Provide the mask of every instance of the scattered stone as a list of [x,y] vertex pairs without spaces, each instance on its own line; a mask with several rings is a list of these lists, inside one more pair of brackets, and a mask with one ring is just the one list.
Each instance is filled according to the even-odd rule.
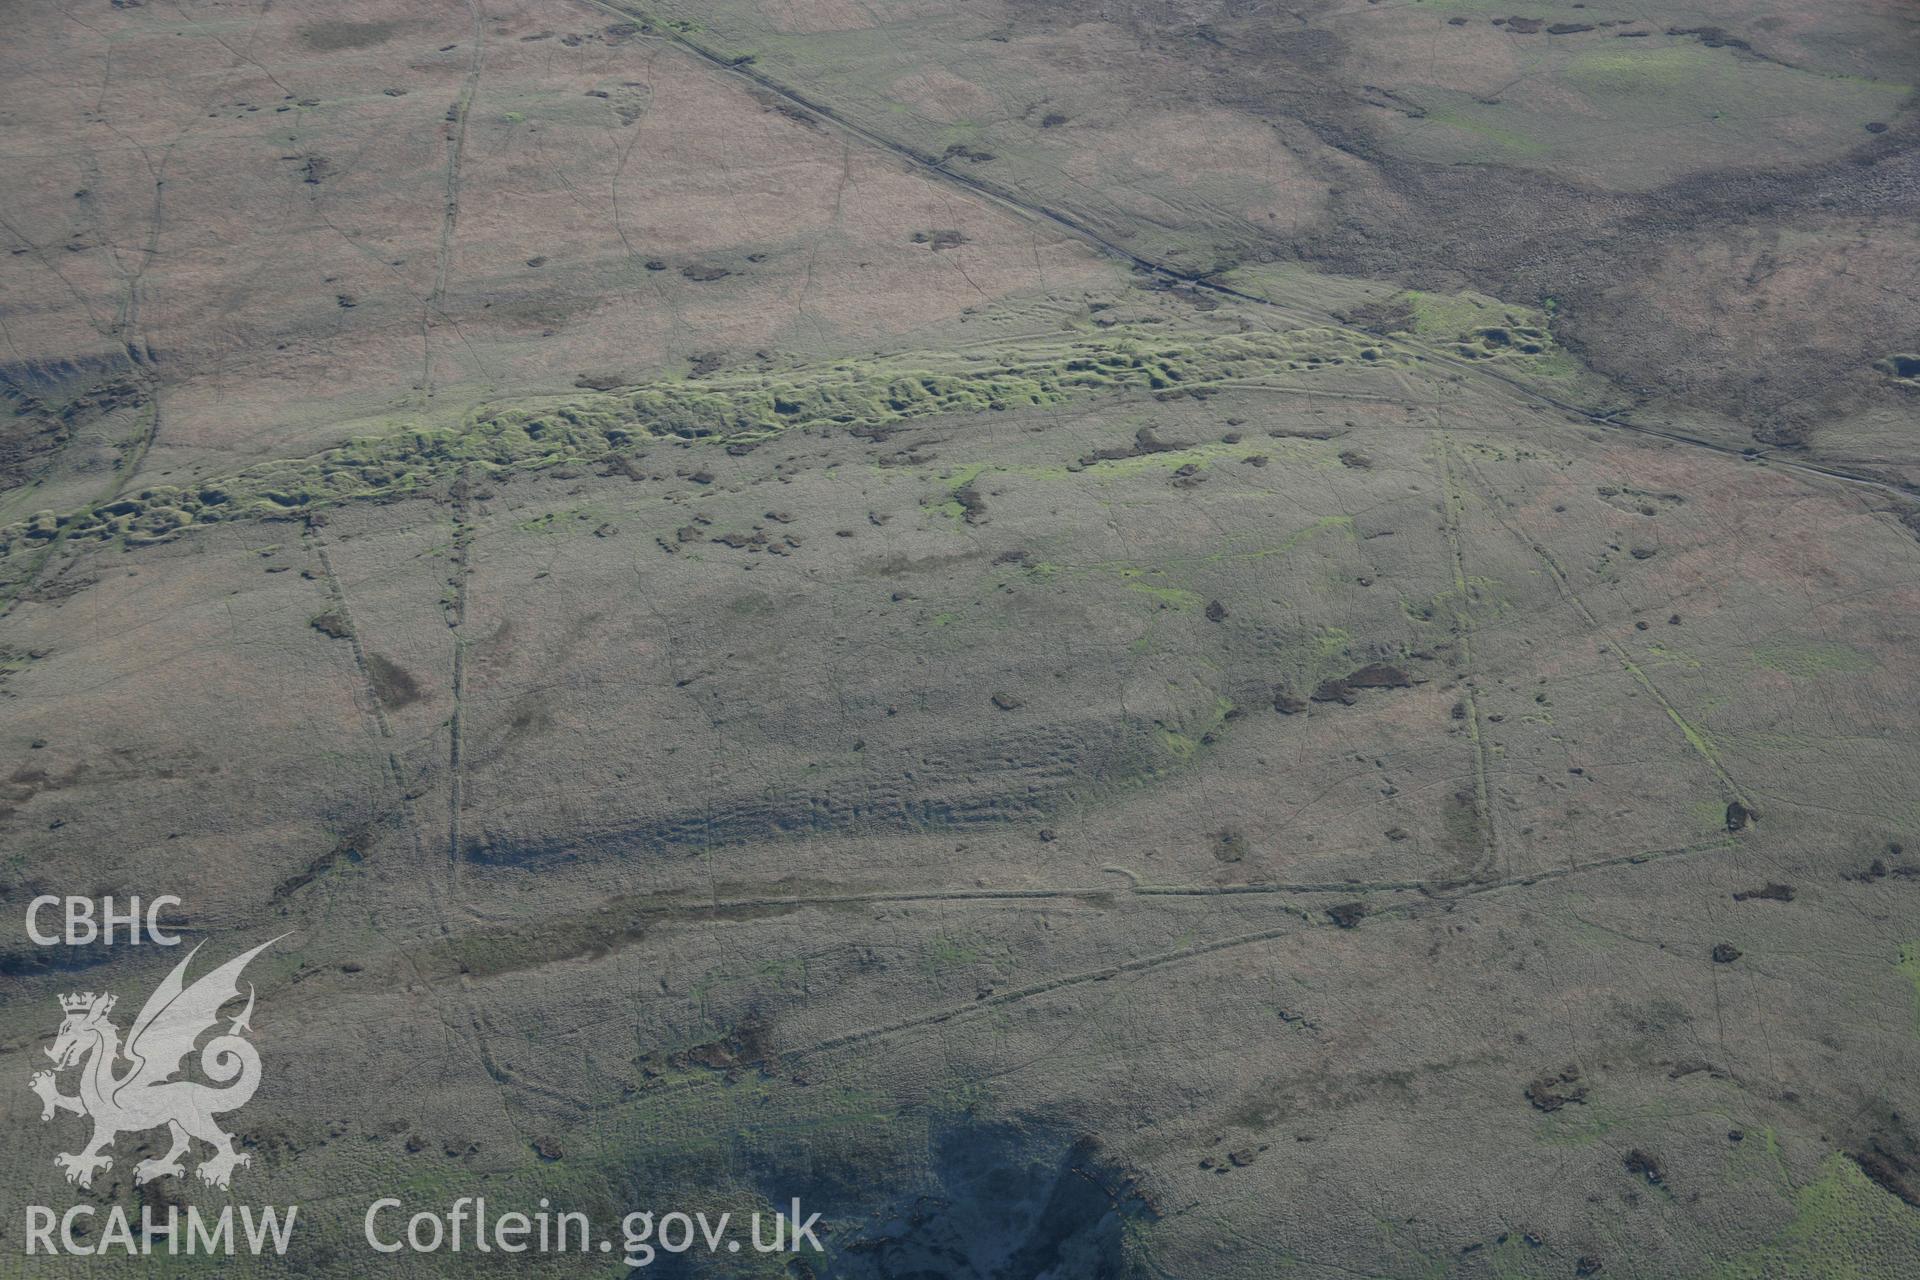
[[952,497],[961,506],[964,520],[968,525],[979,525],[987,522],[987,503],[970,482],[955,490]]
[[1118,461],[1159,453],[1177,451],[1193,447],[1191,442],[1171,441],[1162,441],[1157,438],[1150,427],[1142,427],[1136,432],[1134,444],[1130,447],[1099,449],[1079,459],[1078,465],[1085,467],[1104,461]]
[[916,232],[911,238],[913,243],[928,245],[935,253],[967,243],[968,238],[957,229],[936,229],[931,231]]
[[1528,1101],[1535,1109],[1545,1113],[1555,1112],[1570,1104],[1585,1105],[1589,1090],[1581,1081],[1581,1073],[1577,1067],[1570,1065],[1556,1074],[1541,1076],[1527,1085],[1524,1093]]
[[1366,905],[1361,902],[1349,902],[1327,908],[1325,913],[1334,925],[1343,929],[1353,929],[1369,914]]
[[1345,677],[1346,684],[1354,688],[1411,688],[1412,681],[1409,675],[1398,667],[1383,663],[1373,663],[1362,667]]
[[1694,1074],[1707,1073],[1717,1079],[1724,1078],[1724,1074],[1717,1070],[1707,1061],[1696,1059],[1677,1061],[1668,1072],[1668,1080],[1678,1080]]
[[[1846,1153],[1869,1179],[1910,1206],[1920,1209],[1920,1187],[1910,1176],[1920,1172],[1914,1168],[1913,1161],[1888,1150],[1882,1140],[1883,1135],[1875,1134],[1869,1140],[1869,1149],[1850,1151]],[[1911,1155],[1910,1139],[1906,1145]]]
[[1629,1172],[1643,1177],[1650,1185],[1659,1186],[1664,1183],[1664,1173],[1656,1158],[1638,1149],[1632,1149],[1623,1159],[1623,1165]]
[[345,618],[337,612],[329,611],[312,618],[309,624],[312,628],[333,639],[342,639],[351,636],[351,629]]
[[1358,700],[1357,696],[1344,680],[1334,678],[1321,682],[1310,696],[1312,701],[1325,703],[1338,702],[1344,705],[1352,705]]
[[1692,28],[1668,27],[1666,34],[1671,37],[1694,36],[1706,47],[1711,48],[1725,47],[1743,51],[1751,51],[1751,45],[1744,40],[1731,36],[1722,28],[1714,26],[1690,27]]

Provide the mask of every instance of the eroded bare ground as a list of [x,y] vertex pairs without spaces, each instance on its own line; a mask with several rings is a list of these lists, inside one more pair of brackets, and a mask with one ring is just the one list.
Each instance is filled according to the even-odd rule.
[[[1892,8],[1711,6],[1679,23],[1593,7],[720,4],[510,5],[28,8],[6,53],[5,335],[12,406],[1,500],[0,811],[9,912],[40,892],[177,894],[212,950],[289,934],[256,968],[266,1084],[244,1116],[249,1198],[314,1206],[287,1270],[368,1275],[359,1214],[373,1195],[550,1197],[609,1218],[646,1203],[823,1208],[837,1275],[1898,1277],[1920,1264],[1920,830],[1913,683],[1920,576],[1915,516],[1911,22]],[[24,1080],[74,983],[140,990],[166,963],[125,951],[85,972],[15,941],[0,950],[0,1060]],[[0,1091],[10,1202],[61,1188],[28,1090]],[[88,1194],[135,1205],[129,1158]]]

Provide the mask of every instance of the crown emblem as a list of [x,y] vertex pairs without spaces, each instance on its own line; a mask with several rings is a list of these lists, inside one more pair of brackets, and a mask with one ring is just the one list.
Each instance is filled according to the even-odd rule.
[[110,1011],[115,998],[111,996],[100,997],[90,992],[65,995],[59,997],[62,1010],[68,1013],[86,1012],[98,1002],[102,1013]]

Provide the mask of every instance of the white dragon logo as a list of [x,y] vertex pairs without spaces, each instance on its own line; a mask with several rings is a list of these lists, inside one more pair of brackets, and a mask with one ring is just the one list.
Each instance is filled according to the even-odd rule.
[[[54,1156],[69,1182],[88,1188],[96,1174],[112,1167],[111,1149],[119,1134],[166,1126],[172,1145],[163,1156],[139,1161],[134,1170],[137,1185],[165,1176],[184,1177],[190,1136],[210,1145],[215,1153],[199,1162],[196,1174],[207,1185],[227,1189],[234,1168],[250,1163],[250,1156],[233,1150],[233,1136],[219,1127],[213,1116],[238,1109],[251,1099],[262,1077],[258,1051],[239,1034],[248,1029],[255,996],[249,984],[246,1006],[223,1034],[211,1038],[200,1051],[200,1071],[215,1084],[175,1078],[201,1035],[219,1022],[219,1008],[239,996],[238,979],[246,965],[277,938],[243,954],[186,986],[184,974],[198,946],[163,980],[135,1018],[123,1049],[118,1028],[107,1018],[115,1003],[114,995],[76,994],[59,998],[65,1016],[54,1044],[47,1051],[57,1070],[36,1072],[28,1084],[41,1097],[43,1123],[62,1110],[93,1118],[93,1137],[80,1152]],[[83,1064],[76,1097],[60,1094],[55,1072]],[[122,1075],[114,1072],[122,1057],[132,1064]]]

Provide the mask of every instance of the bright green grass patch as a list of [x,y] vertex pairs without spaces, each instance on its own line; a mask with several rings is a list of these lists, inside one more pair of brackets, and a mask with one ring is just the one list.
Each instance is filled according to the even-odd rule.
[[1920,1215],[1871,1182],[1846,1156],[1835,1154],[1822,1163],[1820,1177],[1794,1194],[1794,1217],[1780,1232],[1764,1244],[1722,1264],[1708,1273],[1707,1280],[1902,1280],[1920,1272]]
[[1450,294],[1409,291],[1398,297],[1410,313],[1413,333],[1443,353],[1467,360],[1495,362],[1531,376],[1568,377],[1578,374],[1578,366],[1558,345],[1551,332],[1549,315],[1541,309],[1512,304],[1472,291]]
[[1184,763],[1191,760],[1203,745],[1208,745],[1210,735],[1223,726],[1234,705],[1230,699],[1216,695],[1210,708],[1198,717],[1198,723],[1185,725],[1180,729],[1161,727],[1158,734],[1160,744],[1165,752],[1179,762]]
[[[1023,572],[1037,580],[1096,578],[1109,576],[1121,579],[1128,590],[1146,597],[1167,608],[1186,612],[1201,607],[1206,599],[1201,593],[1172,584],[1185,579],[1172,576],[1195,568],[1290,553],[1320,533],[1337,530],[1351,536],[1352,517],[1332,516],[1319,519],[1275,543],[1243,549],[1230,548],[1200,556],[1178,557],[1152,567],[1125,561],[1111,561],[1072,565],[1043,561],[1026,565]],[[1336,638],[1335,652],[1353,642],[1349,632],[1335,630],[1324,634]],[[1180,457],[1178,453],[1151,456],[1156,457]]]
[[1721,81],[1732,74],[1733,62],[1716,50],[1691,42],[1657,47],[1617,46],[1585,49],[1574,55],[1564,74],[1568,82],[1591,94],[1665,93],[1698,90],[1704,81]]
[[1184,761],[1191,759],[1198,749],[1199,743],[1197,738],[1172,730],[1162,729],[1159,736],[1161,745],[1166,752],[1177,760]]
[[1183,589],[1158,585],[1150,582],[1132,581],[1128,584],[1128,590],[1145,595],[1168,608],[1183,611],[1188,611],[1199,607],[1202,602],[1198,594]]
[[1411,310],[1415,335],[1432,338],[1452,339],[1482,327],[1494,325],[1544,327],[1545,315],[1531,309],[1510,306],[1496,298],[1472,291],[1448,294],[1409,290],[1400,296]]
[[1663,96],[1732,111],[1741,110],[1743,96],[1758,92],[1775,92],[1791,84],[1807,97],[1807,106],[1813,110],[1857,111],[1868,115],[1893,109],[1907,92],[1906,87],[1852,76],[1832,75],[1727,55],[1728,51],[1687,40],[1667,45],[1642,44],[1584,48],[1573,57],[1563,73],[1566,82],[1592,97],[1633,97],[1641,110]]
[[1430,122],[1459,130],[1506,158],[1524,158],[1544,155],[1550,148],[1545,141],[1510,126],[1511,116],[1497,107],[1488,107],[1469,99],[1463,99],[1432,109],[1425,118]]
[[[612,463],[657,441],[750,443],[788,431],[863,430],[939,415],[1042,408],[1084,398],[1132,392],[1170,399],[1271,375],[1365,365],[1359,353],[1374,344],[1355,334],[1327,325],[1276,333],[1223,334],[1123,331],[1011,341],[998,350],[915,354],[844,361],[827,366],[658,382],[627,389],[483,408],[455,426],[359,439],[306,458],[269,461],[189,488],[155,485],[71,512],[44,511],[0,530],[0,556],[40,550],[60,538],[146,544],[169,540],[194,525],[249,518],[282,518],[344,501],[407,495],[467,473],[477,480],[503,470],[536,471],[569,464]],[[1155,467],[1174,455],[1162,454],[1132,461]]]
[[1103,482],[1132,477],[1154,471],[1172,471],[1189,464],[1209,466],[1217,459],[1236,459],[1271,450],[1265,446],[1271,442],[1244,441],[1237,444],[1214,442],[1124,458],[1097,460],[1078,467],[1057,466],[1034,469],[1033,474],[1047,478],[1062,478],[1080,471]]
[[1344,628],[1334,627],[1325,627],[1317,635],[1315,641],[1315,652],[1317,659],[1326,660],[1345,654],[1350,648],[1353,642],[1352,633]]
[[986,463],[968,465],[958,470],[945,481],[947,496],[934,506],[936,511],[950,519],[964,522],[969,512],[968,505],[962,499],[982,473],[986,471]]

